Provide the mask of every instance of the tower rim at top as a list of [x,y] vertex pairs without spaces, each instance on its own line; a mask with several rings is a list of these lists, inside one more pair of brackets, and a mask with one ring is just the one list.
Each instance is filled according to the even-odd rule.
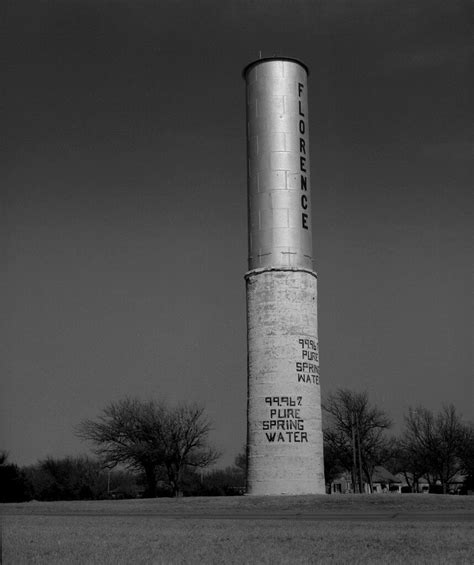
[[300,65],[306,72],[309,77],[309,69],[307,65],[300,60],[296,58],[286,57],[280,57],[276,56],[272,57],[261,58],[253,61],[246,65],[242,72],[242,76],[245,80],[248,72],[255,66],[262,63],[273,61],[283,61],[292,62]]

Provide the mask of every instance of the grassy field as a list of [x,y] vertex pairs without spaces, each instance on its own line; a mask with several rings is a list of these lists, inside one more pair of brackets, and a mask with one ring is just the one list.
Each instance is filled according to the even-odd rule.
[[[3,541],[4,564],[39,563],[259,563],[421,563],[474,564],[474,497],[423,495],[380,495],[358,496],[282,497],[248,497],[169,499],[93,502],[71,502],[8,504],[2,505]],[[329,516],[331,520],[320,519],[321,515]]]

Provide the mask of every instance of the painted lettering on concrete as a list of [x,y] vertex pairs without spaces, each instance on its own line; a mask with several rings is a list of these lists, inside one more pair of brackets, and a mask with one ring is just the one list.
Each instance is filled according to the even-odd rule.
[[304,420],[301,415],[301,407],[303,403],[303,396],[270,396],[265,398],[265,402],[268,408],[268,419],[262,422],[262,428],[265,433],[267,441],[271,443],[304,443],[308,442],[308,436],[304,426]]
[[301,353],[301,360],[295,362],[295,365],[298,383],[306,383],[318,385],[320,384],[319,377],[319,357],[318,344],[317,340],[308,338],[301,338],[297,341],[301,347],[300,351]]

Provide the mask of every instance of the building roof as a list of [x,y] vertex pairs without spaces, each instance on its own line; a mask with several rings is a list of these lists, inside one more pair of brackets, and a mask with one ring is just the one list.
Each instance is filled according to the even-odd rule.
[[382,466],[375,466],[372,475],[372,483],[399,483],[401,482],[398,478],[385,468]]
[[[401,472],[395,475],[396,479],[397,478],[398,482],[406,483],[407,479],[407,476],[411,483],[412,481],[413,483],[413,475],[410,471],[405,473]],[[428,484],[427,478],[423,477],[418,477],[417,482],[419,485],[424,484]]]

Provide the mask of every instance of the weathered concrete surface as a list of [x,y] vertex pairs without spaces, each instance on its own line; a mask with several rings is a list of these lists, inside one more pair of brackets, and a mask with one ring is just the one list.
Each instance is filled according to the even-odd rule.
[[255,495],[288,494],[321,494],[325,492],[323,461],[323,453],[317,324],[317,276],[310,271],[293,269],[281,270],[264,270],[247,273],[248,368],[248,493]]

